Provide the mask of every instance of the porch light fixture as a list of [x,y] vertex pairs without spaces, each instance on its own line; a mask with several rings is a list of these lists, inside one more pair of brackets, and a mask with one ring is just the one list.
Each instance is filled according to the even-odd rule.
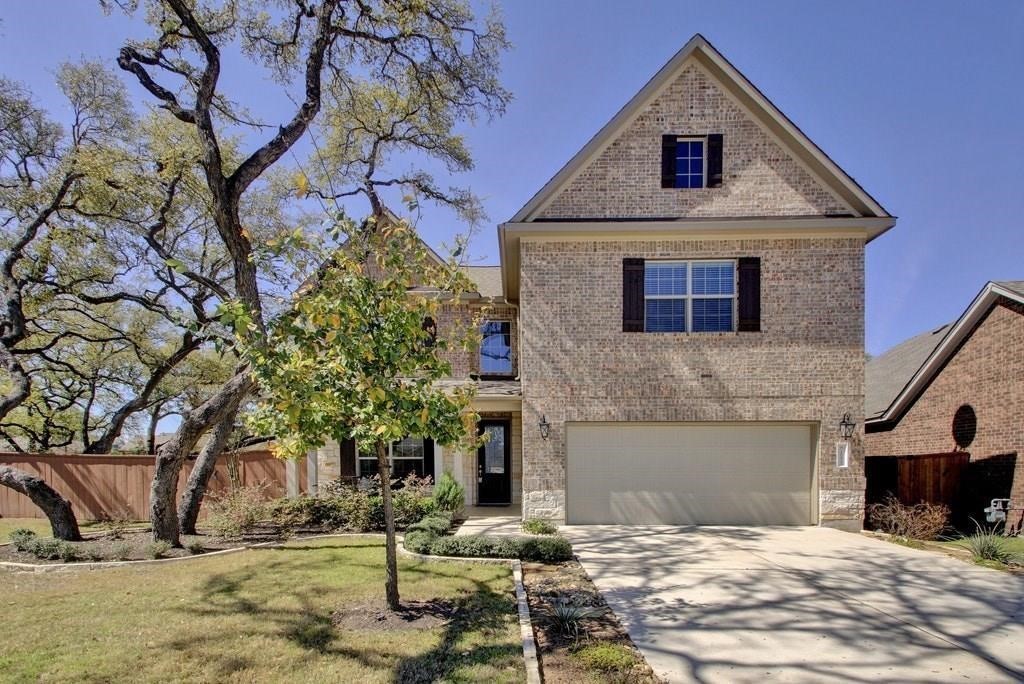
[[840,435],[845,440],[849,440],[853,435],[856,423],[852,421],[850,413],[848,412],[844,414],[844,415],[839,425]]
[[546,415],[542,415],[542,417],[538,425],[541,437],[545,440],[548,439],[550,432],[550,423],[546,419]]

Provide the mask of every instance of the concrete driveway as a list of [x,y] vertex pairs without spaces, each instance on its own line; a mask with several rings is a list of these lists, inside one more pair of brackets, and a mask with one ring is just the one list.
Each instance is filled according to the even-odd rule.
[[673,682],[852,682],[1024,682],[1024,578],[967,564],[939,554],[907,548],[861,535],[820,528],[775,528],[572,526],[563,528],[586,570],[657,673]]

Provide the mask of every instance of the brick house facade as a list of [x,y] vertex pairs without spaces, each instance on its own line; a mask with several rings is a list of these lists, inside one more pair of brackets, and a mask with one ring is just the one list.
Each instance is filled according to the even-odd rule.
[[[991,498],[1010,497],[1012,510],[1007,522],[1009,527],[1019,529],[1024,518],[1024,424],[1020,421],[1024,407],[1024,385],[1019,381],[1024,375],[1024,283],[993,283],[986,287],[965,314],[959,325],[950,328],[943,339],[918,367],[909,371],[917,376],[917,384],[909,388],[904,404],[870,417],[866,425],[865,448],[867,456],[899,456],[947,452],[962,448],[969,452],[975,469],[989,471],[986,477],[973,481],[976,491],[968,493],[976,508]],[[970,407],[976,424],[959,446],[954,435],[954,418],[961,407]],[[977,520],[982,521],[985,514],[979,509],[968,512]],[[875,363],[886,364],[886,358],[880,357]]]

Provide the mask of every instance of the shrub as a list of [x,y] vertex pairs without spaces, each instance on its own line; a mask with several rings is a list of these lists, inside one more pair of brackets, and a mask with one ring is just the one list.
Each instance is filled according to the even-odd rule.
[[224,538],[238,538],[253,531],[258,524],[268,516],[269,506],[264,497],[265,484],[239,487],[219,495],[211,497],[207,524],[216,531],[218,535]]
[[106,530],[106,534],[110,539],[121,540],[131,527],[132,523],[130,516],[122,514],[117,516],[109,517],[103,521],[102,526]]
[[403,539],[403,542],[406,549],[415,553],[425,554],[429,553],[432,545],[438,537],[430,531],[424,530],[412,530],[406,532]]
[[78,550],[72,543],[55,539],[36,539],[26,550],[38,558],[48,560],[61,560],[64,562],[73,562],[80,559],[80,555]]
[[[356,532],[380,531],[385,529],[383,506],[379,475],[371,478],[364,478],[353,484],[337,482],[325,487],[325,497],[333,502],[329,505],[336,509],[345,529]],[[393,481],[392,502],[396,528],[404,529],[437,511],[437,504],[429,494],[430,478],[420,478],[411,473],[405,479]]]
[[20,552],[28,552],[39,536],[33,530],[25,528],[18,528],[10,532],[9,538],[14,548]]
[[993,529],[985,529],[975,521],[976,532],[964,539],[964,544],[971,553],[975,561],[992,561],[1004,564],[1008,564],[1017,560],[1006,544],[1005,538]]
[[434,555],[464,557],[517,558],[521,560],[544,562],[559,562],[571,559],[572,555],[571,545],[565,538],[556,536],[540,538],[529,538],[505,536],[469,535],[465,536],[438,537],[431,546],[430,553]]
[[145,548],[146,555],[152,559],[160,559],[165,557],[170,551],[172,547],[169,543],[161,540],[148,544]]
[[557,529],[551,522],[541,519],[532,518],[527,520],[522,523],[521,527],[523,531],[529,534],[540,535],[552,535],[556,533]]
[[449,471],[445,471],[438,481],[434,489],[433,498],[436,503],[439,510],[454,513],[458,513],[464,508],[465,502],[465,491],[464,486],[457,482]]
[[296,498],[285,498],[274,501],[269,507],[269,516],[277,524],[285,528],[300,527],[317,527],[329,529],[337,529],[345,524],[345,511],[338,496],[312,496],[304,495]]
[[550,623],[563,635],[578,640],[580,628],[583,620],[600,614],[600,609],[590,607],[577,604],[568,599],[557,599],[554,603],[548,604],[545,608],[545,618]]
[[922,540],[933,540],[939,537],[948,525],[949,509],[943,505],[927,503],[912,505],[904,505],[891,495],[884,503],[871,505],[868,509],[868,519],[875,529],[898,537]]
[[407,534],[416,531],[424,531],[429,532],[436,536],[440,536],[445,534],[450,529],[452,521],[450,514],[435,512],[423,518],[419,521],[411,525],[407,529]]
[[203,543],[199,540],[195,540],[188,543],[185,547],[188,552],[193,555],[201,554],[205,551],[205,547]]
[[573,653],[571,657],[587,669],[608,673],[615,672],[623,672],[631,670],[638,662],[637,657],[633,651],[625,645],[605,642],[586,645]]
[[131,545],[127,543],[121,543],[113,546],[111,552],[112,557],[121,561],[127,560],[130,558],[132,551]]

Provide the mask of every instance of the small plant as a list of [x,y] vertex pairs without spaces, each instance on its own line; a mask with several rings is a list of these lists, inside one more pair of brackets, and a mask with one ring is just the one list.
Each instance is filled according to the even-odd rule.
[[586,645],[572,653],[572,658],[589,670],[594,670],[606,673],[621,673],[629,671],[640,662],[635,653],[625,645],[605,642]]
[[948,526],[949,516],[949,509],[944,505],[928,503],[921,503],[914,505],[906,505],[890,495],[883,503],[871,505],[868,509],[868,519],[875,529],[900,538],[922,540],[927,541],[937,539]]
[[551,624],[564,636],[569,637],[578,642],[581,625],[584,620],[600,614],[601,610],[596,608],[580,605],[568,599],[557,599],[545,607],[545,618]]
[[64,562],[73,562],[79,560],[80,556],[78,549],[70,542],[54,539],[37,539],[31,544],[27,550],[38,558],[45,560],[60,560]]
[[170,551],[172,547],[170,543],[160,540],[148,544],[145,548],[145,552],[147,556],[154,560],[164,558]]
[[523,522],[521,526],[523,532],[535,535],[552,535],[556,533],[558,528],[549,521],[543,519],[531,518]]
[[106,532],[106,536],[111,539],[118,540],[123,539],[124,536],[132,526],[132,522],[128,515],[117,515],[119,516],[110,517],[103,522],[103,527]]
[[16,550],[20,552],[26,552],[30,551],[32,545],[36,542],[38,535],[32,530],[25,528],[18,528],[9,533],[10,541]]
[[266,485],[262,484],[235,488],[218,496],[211,497],[207,522],[222,538],[235,539],[252,532],[261,521],[267,518],[270,510],[265,495]]
[[132,548],[130,544],[125,543],[114,544],[111,550],[112,557],[120,561],[128,560],[132,554]]
[[564,538],[559,536],[541,537],[523,537],[476,535],[450,536],[436,538],[430,548],[431,555],[462,557],[517,558],[521,560],[551,563],[566,561],[572,558],[572,549],[570,543]]
[[105,558],[102,553],[94,549],[91,549],[86,552],[85,556],[88,561],[93,562],[101,562],[105,560]]
[[206,549],[203,543],[199,540],[194,540],[185,545],[185,547],[188,552],[193,555],[196,555],[204,553]]
[[993,529],[985,529],[975,521],[976,532],[964,539],[964,544],[971,553],[975,561],[990,561],[1004,564],[1008,564],[1014,561],[1015,557],[1007,547],[1004,537]]
[[459,513],[464,508],[465,502],[465,490],[463,486],[457,482],[449,471],[445,471],[439,479],[434,489],[433,498],[436,503],[439,510],[454,513]]

